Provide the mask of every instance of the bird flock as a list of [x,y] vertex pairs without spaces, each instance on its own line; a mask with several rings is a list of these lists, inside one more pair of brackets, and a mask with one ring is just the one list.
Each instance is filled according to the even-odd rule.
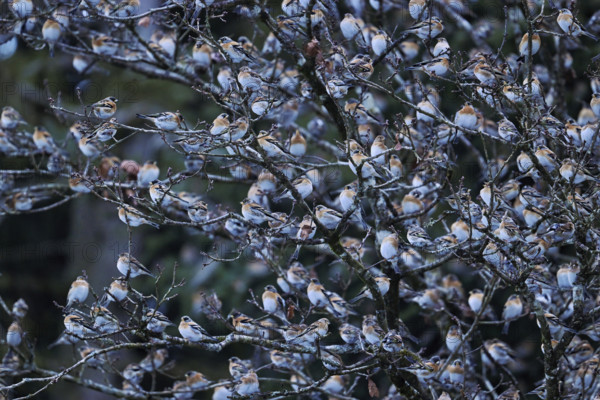
[[[161,234],[174,227],[184,227],[191,243],[198,237],[236,249],[229,255],[207,252],[207,259],[223,268],[241,263],[268,273],[250,284],[262,293],[223,311],[228,295],[203,288],[176,316],[173,305],[178,295],[194,288],[134,250],[119,254],[108,282],[91,282],[85,272],[73,281],[65,299],[54,299],[65,330],[51,346],[72,346],[78,353],[62,370],[45,369],[32,362],[37,342],[31,333],[26,293],[11,306],[0,296],[7,322],[0,376],[0,399],[25,398],[39,394],[61,379],[120,398],[228,399],[269,398],[502,399],[600,399],[600,292],[598,283],[600,236],[600,76],[597,69],[600,14],[585,2],[561,0],[506,1],[498,10],[486,9],[490,2],[470,0],[284,0],[280,3],[249,0],[61,1],[10,0],[0,22],[0,61],[6,64],[21,48],[30,47],[48,62],[71,59],[71,72],[93,79],[110,64],[194,93],[199,100],[191,106],[169,97],[173,109],[157,110],[150,98],[135,105],[119,103],[118,95],[70,105],[52,97],[47,107],[66,128],[60,133],[33,125],[12,105],[3,106],[0,121],[0,152],[3,158],[26,160],[23,169],[0,169],[0,213],[15,215],[47,211],[85,195],[111,204],[128,235]],[[255,349],[252,358],[230,357],[226,377],[215,369],[182,371],[180,364],[194,365],[180,349],[218,354],[233,345]],[[132,160],[124,147],[159,137],[162,151],[182,160],[178,165],[148,159]],[[149,280],[169,286],[167,290],[145,293],[136,288]],[[118,382],[87,378],[87,367],[118,378]],[[221,195],[216,185],[232,186],[234,197]],[[133,350],[147,352],[133,362]]]

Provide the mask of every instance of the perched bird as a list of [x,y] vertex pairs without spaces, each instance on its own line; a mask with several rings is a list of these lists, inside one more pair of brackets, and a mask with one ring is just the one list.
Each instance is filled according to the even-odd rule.
[[136,227],[145,224],[150,225],[158,229],[160,226],[156,223],[149,220],[144,216],[140,212],[134,208],[128,205],[123,205],[125,206],[118,207],[118,211],[119,219],[124,223],[132,227]]
[[307,146],[306,144],[306,140],[300,132],[300,130],[296,130],[295,134],[290,138],[290,142],[289,153],[297,157],[301,157],[305,155]]
[[146,328],[150,331],[156,333],[160,333],[164,332],[167,327],[175,325],[163,314],[159,311],[154,309],[150,309],[145,315],[144,319],[147,323]]
[[9,327],[6,334],[6,342],[9,346],[13,347],[17,347],[21,344],[23,336],[23,331],[19,322],[14,320]]
[[242,206],[241,212],[244,218],[248,221],[254,224],[259,225],[269,220],[273,220],[278,221],[278,219],[272,215],[269,211],[265,210],[263,207],[247,198],[241,202]]
[[121,302],[127,297],[128,293],[128,289],[127,282],[125,277],[120,277],[112,281],[108,289],[105,288],[106,292],[101,299],[100,304],[105,307],[113,301]]
[[[382,297],[386,295],[389,290],[390,286],[390,278],[386,276],[375,276],[374,280],[380,293]],[[359,292],[360,293],[348,302],[355,303],[364,298],[373,299],[373,296],[369,288],[366,286]]]
[[397,258],[399,254],[399,243],[398,238],[396,234],[390,234],[381,241],[380,250],[381,255],[385,260],[389,261],[393,260]]
[[89,326],[87,322],[80,316],[76,314],[71,314],[64,317],[64,322],[65,330],[68,334],[80,337],[84,336],[89,333],[92,333],[93,331]]
[[185,373],[186,383],[189,388],[193,390],[200,390],[206,387],[211,383],[202,373],[195,371],[189,371]]
[[69,309],[73,303],[81,304],[87,299],[89,292],[89,284],[84,276],[80,276],[74,281],[73,281],[68,292],[67,299],[67,304],[66,309]]
[[461,346],[462,342],[462,334],[459,325],[452,325],[448,330],[445,340],[446,345],[449,351],[453,353]]
[[573,15],[570,10],[564,8],[559,11],[557,18],[557,22],[559,26],[563,32],[570,36],[577,37],[581,35],[587,36],[594,40],[599,40],[596,36],[588,32],[582,25]]
[[178,112],[163,112],[159,113],[146,115],[142,114],[136,114],[137,118],[145,119],[151,121],[158,129],[168,131],[173,131],[178,128],[182,128],[182,125],[184,122],[183,116]]
[[59,41],[62,34],[62,30],[60,24],[54,19],[49,18],[44,22],[42,29],[42,36],[44,40],[47,44],[50,52],[50,56],[53,57],[54,55],[54,48],[57,42]]
[[55,151],[56,146],[53,139],[51,134],[46,129],[42,127],[36,126],[34,129],[33,139],[34,143],[39,150],[47,153],[51,153]]
[[413,33],[423,40],[432,39],[438,36],[444,30],[444,26],[442,22],[439,18],[434,16],[428,19],[419,22],[406,30],[405,32],[409,33]]
[[147,356],[138,363],[138,364],[144,371],[149,372],[155,371],[162,367],[167,359],[168,355],[168,350],[163,348],[159,349],[151,350]]
[[140,187],[148,187],[153,181],[157,180],[159,176],[160,170],[155,161],[146,161],[142,167],[141,167],[137,173],[137,182]]
[[112,117],[116,113],[117,109],[117,105],[118,99],[111,96],[92,104],[89,106],[92,112],[97,118],[104,119],[108,119]]
[[385,335],[385,333],[382,328],[378,324],[375,316],[368,314],[363,317],[362,328],[362,332],[366,342],[371,345],[379,346],[381,343]]
[[[302,199],[306,199],[313,191],[313,184],[311,180],[304,176],[295,179],[292,184]],[[275,201],[279,201],[283,199],[290,199],[295,200],[290,190],[286,189],[282,194],[278,196],[273,199]]]
[[[501,365],[505,365],[514,360],[514,353],[512,349],[505,343],[497,339],[491,339],[484,342],[485,349],[490,355],[494,361]],[[482,357],[485,364],[491,365],[492,363],[489,359],[485,351]]]
[[230,126],[229,117],[227,113],[223,113],[219,115],[213,121],[213,122],[209,131],[210,131],[211,135],[215,136],[219,136],[228,130],[229,126]]
[[180,333],[183,338],[192,342],[210,341],[213,342],[217,340],[209,335],[200,325],[195,322],[188,316],[182,316],[178,329]]
[[315,208],[315,214],[318,220],[328,229],[332,230],[336,228],[342,219],[343,215],[337,211],[322,205],[317,205]]
[[287,318],[285,314],[286,310],[286,304],[284,300],[273,285],[267,285],[262,295],[262,302],[264,310],[270,313],[276,315],[280,319],[285,322],[287,322]]
[[29,309],[29,307],[25,301],[24,299],[20,298],[13,304],[12,311],[11,309],[13,317],[19,319],[23,319],[26,315]]
[[230,58],[233,63],[240,63],[243,61],[248,61],[252,62],[256,61],[256,58],[246,51],[241,44],[235,41],[228,37],[223,37],[219,39],[219,43],[222,49],[226,55]]
[[237,357],[231,357],[229,360],[229,372],[231,376],[234,380],[237,380],[247,373],[252,367],[252,363],[248,360],[243,360]]
[[517,319],[521,314],[523,310],[523,305],[520,296],[514,294],[509,297],[505,303],[502,316],[505,321],[502,332],[503,334],[507,334],[509,329],[510,321]]
[[108,56],[116,55],[119,50],[120,46],[119,41],[112,37],[107,35],[100,35],[93,37],[91,42],[93,51],[98,54]]
[[392,353],[396,353],[401,351],[404,347],[404,345],[402,337],[396,330],[392,329],[385,335],[382,342],[382,346],[385,351]]
[[[303,218],[299,225],[299,227],[296,235],[296,239],[300,241],[306,241],[311,240],[314,236],[316,232],[316,225],[313,220],[310,214],[306,214]],[[301,243],[298,243],[294,253],[291,258],[294,260],[298,259],[299,252],[302,245]],[[289,272],[292,269],[288,270],[288,281],[289,279],[289,273]]]
[[527,31],[522,37],[519,46],[519,53],[521,57],[525,57],[530,55],[532,56],[536,54],[539,50],[541,46],[541,39],[540,34],[534,33],[531,38],[531,51],[529,45],[529,34]]
[[117,263],[117,268],[122,275],[126,277],[133,278],[143,275],[154,276],[147,267],[146,267],[139,261],[129,253],[120,253]]
[[312,278],[307,288],[307,295],[311,304],[316,307],[325,307],[330,305],[330,300],[324,287],[316,278]]
[[22,117],[19,112],[12,107],[8,106],[4,106],[2,109],[2,112],[0,116],[0,126],[4,129],[11,130],[16,128],[22,124],[27,124],[25,120]]
[[256,393],[260,392],[259,382],[257,374],[251,369],[248,373],[240,377],[239,383],[235,386],[235,390],[238,394],[243,396],[256,394]]

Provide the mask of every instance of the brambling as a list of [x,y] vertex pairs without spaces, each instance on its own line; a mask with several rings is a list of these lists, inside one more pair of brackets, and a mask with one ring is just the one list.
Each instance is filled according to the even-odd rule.
[[381,242],[380,249],[380,253],[383,258],[388,261],[394,260],[398,257],[399,251],[399,242],[398,238],[396,234],[390,234],[384,238]]
[[414,224],[409,226],[407,230],[407,239],[409,243],[413,246],[420,248],[430,246],[432,243],[431,239],[425,230],[419,225]]
[[340,205],[342,209],[344,212],[348,211],[353,204],[356,195],[356,191],[352,185],[346,185],[342,191],[340,193],[339,197]]
[[[300,241],[305,241],[310,240],[314,237],[317,228],[310,214],[306,214],[303,218],[299,225],[299,227],[296,235],[296,239]],[[298,243],[295,251],[291,259],[297,259],[301,247],[301,243]],[[289,269],[288,272],[289,275]]]
[[[382,276],[375,276],[374,280],[380,293],[382,297],[386,295],[389,290],[390,286],[390,278],[384,275]],[[351,303],[355,303],[362,299],[367,298],[372,300],[373,296],[369,288],[365,286],[359,293],[359,294],[349,301]]]
[[595,181],[597,179],[590,175],[590,172],[588,171],[571,159],[565,159],[562,164],[559,170],[561,177],[567,181],[577,185],[584,182],[588,180]]
[[235,41],[228,37],[223,37],[219,39],[219,43],[222,49],[225,53],[231,60],[234,63],[240,63],[243,61],[248,61],[252,62],[256,61],[256,58],[246,51],[241,44]]
[[194,46],[192,52],[192,59],[196,62],[198,66],[204,70],[208,70],[212,62],[212,48],[208,44],[198,41]]
[[44,24],[42,28],[42,37],[44,41],[48,44],[51,58],[54,56],[54,48],[57,42],[59,41],[62,34],[62,30],[60,24],[56,20],[52,19],[47,19]]
[[241,212],[244,218],[248,221],[254,224],[259,225],[269,220],[273,220],[278,221],[272,214],[263,208],[263,207],[247,198],[241,202],[242,206]]
[[490,66],[486,63],[482,61],[478,62],[473,69],[473,73],[482,85],[491,86],[497,85],[507,80],[507,76],[503,73]]
[[387,33],[383,30],[379,30],[376,35],[371,38],[371,49],[375,55],[380,56],[385,53],[388,48],[391,44],[391,40]]
[[276,316],[283,321],[287,323],[287,318],[285,314],[286,310],[286,305],[285,301],[277,291],[277,289],[272,285],[267,285],[262,295],[262,301],[263,307],[265,311]]
[[464,383],[465,373],[464,367],[462,362],[460,359],[456,359],[448,366],[446,370],[449,376],[449,381],[454,384],[462,385]]
[[348,93],[348,91],[351,87],[351,85],[343,80],[339,79],[331,79],[326,82],[328,93],[335,99],[339,99],[345,97]]
[[104,35],[98,35],[100,36],[93,37],[91,43],[94,53],[102,55],[111,56],[115,55],[118,51],[120,47],[119,41],[114,38],[110,36]]
[[252,363],[248,360],[242,360],[237,357],[230,357],[229,360],[229,372],[231,376],[234,380],[237,380],[247,373],[252,367]]
[[229,140],[232,142],[240,140],[245,136],[248,130],[248,125],[249,125],[247,117],[241,117],[230,123],[226,132],[229,136]]
[[518,400],[521,398],[519,390],[512,385],[508,388],[508,389],[498,395],[497,400]]
[[432,114],[433,116],[437,115],[437,110],[435,106],[428,99],[424,99],[417,104],[417,108],[416,115],[417,120],[427,123],[434,121],[434,117],[427,114]]
[[320,318],[320,319],[312,323],[301,332],[294,338],[293,342],[303,345],[313,345],[317,340],[325,337],[328,333],[330,321],[326,318]]
[[363,317],[362,328],[362,333],[364,337],[366,342],[371,345],[379,346],[385,334],[383,330],[378,324],[374,315],[367,314]]
[[173,393],[172,399],[179,400],[186,400],[190,399],[194,396],[194,392],[188,385],[186,381],[175,381],[171,390]]
[[522,240],[520,231],[518,226],[513,219],[508,216],[506,211],[497,229],[492,233],[501,240],[506,242],[511,243]]
[[332,314],[338,318],[344,319],[351,315],[357,315],[357,313],[351,309],[351,305],[347,302],[338,294],[334,292],[327,291],[326,294],[330,301],[330,305],[326,306],[326,311]]
[[151,121],[159,130],[172,131],[176,130],[178,128],[182,129],[182,124],[184,124],[184,119],[182,115],[178,112],[164,112],[146,115],[142,114],[136,114],[137,118],[145,119]]
[[240,382],[235,386],[235,390],[238,394],[243,396],[252,395],[260,392],[259,381],[257,374],[251,369],[248,373],[240,377]]
[[[287,39],[292,40],[296,40],[300,36],[306,37],[306,33],[303,31],[303,27],[301,25],[295,17],[286,17],[282,15],[277,17],[277,26],[281,32]],[[311,18],[312,16],[312,10],[311,12]],[[314,16],[317,18],[319,16]]]
[[392,353],[396,353],[401,351],[404,347],[404,345],[402,337],[396,330],[392,329],[385,335],[382,342],[382,346],[385,351]]
[[521,300],[520,296],[513,294],[507,300],[504,306],[502,317],[506,321],[503,327],[502,334],[507,334],[509,329],[510,322],[520,316],[523,310],[523,304]]
[[583,26],[573,15],[570,10],[564,8],[559,11],[557,18],[557,22],[559,26],[563,32],[570,36],[577,37],[581,35],[587,36],[596,41],[599,39],[596,36],[588,32]]
[[303,136],[298,129],[297,129],[294,135],[290,138],[290,142],[289,153],[297,157],[301,157],[305,155],[307,146],[306,140]]
[[122,373],[124,379],[133,385],[138,386],[142,382],[145,370],[141,368],[137,363],[133,363],[126,366]]
[[590,101],[590,107],[597,118],[600,116],[600,93],[594,93],[591,100]]
[[284,157],[292,158],[283,148],[280,142],[272,136],[265,132],[266,131],[261,131],[257,139],[259,146],[264,150],[268,157],[278,158],[283,156]]
[[104,119],[108,119],[112,117],[116,113],[117,109],[117,105],[118,99],[111,96],[90,105],[91,111],[97,118]]
[[348,163],[349,168],[358,176],[360,176],[364,179],[375,178],[373,177],[381,178],[381,174],[380,176],[371,162],[365,160],[369,158],[358,149],[351,152],[351,157]]
[[223,113],[219,115],[214,119],[209,131],[210,131],[211,135],[215,136],[219,136],[225,132],[226,132],[229,127],[230,123],[228,118],[229,118],[228,114],[227,113]]
[[298,262],[294,262],[289,268],[286,272],[286,276],[287,282],[297,289],[300,290],[304,290],[308,285],[309,279],[309,275],[307,270]]
[[164,314],[159,311],[154,309],[150,309],[145,315],[144,320],[146,323],[146,328],[150,331],[154,333],[163,333],[167,327],[174,325]]
[[408,33],[413,33],[421,39],[423,40],[432,39],[438,36],[444,30],[444,26],[442,22],[439,18],[434,16],[429,19],[420,22],[407,29],[405,32]]
[[357,327],[348,323],[343,323],[339,328],[339,334],[341,338],[344,342],[348,344],[352,344],[361,343],[361,330]]
[[579,365],[589,359],[594,355],[594,349],[591,345],[587,340],[576,340],[574,339],[567,348],[565,352],[566,357],[570,361],[571,365]]
[[[484,341],[484,346],[487,351],[490,355],[494,361],[503,366],[509,363],[514,360],[515,355],[513,351],[507,344],[503,342],[498,339],[492,339]],[[492,363],[485,352],[482,355],[482,359],[485,364],[491,365]]]
[[6,133],[2,131],[0,131],[0,152],[7,154],[14,153],[18,152],[19,150],[11,141]]
[[4,129],[11,130],[16,128],[22,124],[28,124],[22,117],[19,112],[12,107],[8,106],[3,106],[0,118],[0,126]]
[[311,304],[316,307],[325,307],[330,305],[330,300],[324,287],[316,278],[312,278],[307,288],[307,295]]
[[108,288],[105,288],[106,293],[103,296],[100,302],[102,306],[106,307],[113,301],[121,302],[127,297],[128,291],[127,281],[126,281],[125,277],[119,277],[112,282]]
[[441,56],[435,58],[418,63],[406,68],[406,70],[419,70],[426,73],[431,76],[442,76],[446,75],[449,69],[450,65],[449,59],[445,56]]
[[283,0],[281,4],[281,8],[285,15],[290,16],[295,16],[299,14],[305,10],[306,6],[306,1],[294,0]]
[[547,146],[541,146],[535,151],[535,155],[539,163],[549,172],[551,172],[556,169],[558,164],[556,156]]
[[340,356],[329,351],[325,349],[321,349],[320,354],[320,358],[324,367],[329,370],[332,371],[340,370],[343,366],[343,362]]
[[227,320],[236,332],[251,336],[259,336],[261,327],[258,322],[246,315],[235,310],[230,313]]
[[121,221],[129,226],[133,227],[137,227],[144,224],[150,225],[157,229],[160,227],[158,224],[149,220],[145,217],[137,210],[135,208],[128,205],[121,206],[123,207],[118,207],[118,214]]
[[11,312],[13,317],[19,319],[23,319],[26,315],[29,309],[29,308],[27,304],[24,299],[20,298],[13,304]]
[[206,387],[211,383],[202,373],[195,371],[189,371],[185,373],[186,383],[189,388],[193,390],[200,390]]
[[500,138],[510,143],[516,142],[520,135],[518,130],[516,126],[509,120],[507,118],[503,118],[498,124],[498,128],[497,131]]
[[421,20],[427,17],[427,0],[410,0],[408,4],[408,9],[409,13],[413,19],[417,20]]
[[260,90],[263,84],[263,78],[257,73],[253,71],[247,66],[242,66],[239,71],[237,78],[240,85],[242,89],[246,92],[255,92]]
[[212,400],[228,400],[232,398],[235,394],[233,387],[232,387],[228,385],[221,385],[223,386],[218,386],[214,388],[213,394],[212,396]]
[[419,44],[411,40],[408,40],[401,42],[399,46],[400,50],[400,51],[406,61],[410,61],[417,57],[420,49]]
[[143,275],[154,276],[147,267],[146,267],[139,261],[129,253],[120,253],[117,263],[117,268],[122,275],[126,277],[133,278]]
[[178,327],[179,332],[183,338],[192,342],[211,341],[213,342],[217,340],[207,333],[205,329],[195,322],[188,316],[183,316]]
[[532,36],[532,40],[531,51],[529,48],[529,34],[527,31],[522,37],[518,47],[519,49],[520,56],[523,57],[527,56],[531,53],[531,56],[535,55],[539,50],[541,46],[541,39],[539,34],[535,33]]
[[84,276],[80,276],[74,281],[73,281],[68,292],[67,299],[67,304],[66,309],[69,309],[74,302],[79,304],[84,303],[88,296],[89,292],[89,284]]
[[[348,68],[351,74],[350,77],[351,78],[357,77],[361,79],[368,79],[373,74],[374,70],[372,59],[368,55],[362,54],[358,54],[349,61]],[[366,122],[364,118],[361,118],[361,122],[357,120],[358,123],[364,123]],[[347,108],[346,110],[347,113],[351,113]],[[364,108],[364,106],[361,107]]]
[[117,132],[117,128],[115,124],[117,122],[116,118],[112,118],[108,121],[103,123],[90,134],[100,141],[105,142],[113,139]]
[[40,151],[49,153],[53,153],[56,147],[53,139],[51,134],[44,128],[37,125],[34,129],[33,137],[33,141],[35,145]]
[[448,56],[451,52],[451,50],[448,42],[447,39],[442,37],[443,38],[438,38],[437,42],[432,51],[433,58],[434,57],[448,57]]
[[580,270],[579,266],[575,264],[566,264],[561,266],[558,270],[556,274],[557,279],[558,287],[562,289],[571,289],[577,279],[578,274]]
[[6,338],[6,342],[9,346],[13,347],[17,347],[21,344],[22,340],[24,334],[20,324],[18,321],[12,322],[7,331]]
[[[302,176],[292,181],[292,184],[296,190],[300,195],[302,199],[306,199],[313,191],[313,184],[311,180],[306,177]],[[286,189],[281,195],[274,198],[274,201],[279,201],[283,199],[291,199],[295,201],[294,197],[289,189]]]
[[209,220],[208,209],[207,204],[203,201],[200,200],[195,202],[190,205],[187,211],[188,216],[191,222],[198,223],[202,224]]
[[30,211],[33,207],[35,202],[35,198],[28,192],[18,192],[14,194],[11,200],[11,204],[13,209],[17,211]]
[[385,164],[385,155],[380,155],[388,150],[385,144],[385,137],[382,135],[378,135],[374,140],[371,146],[370,151],[370,157],[377,157],[373,159],[374,163],[381,165]]
[[90,314],[94,321],[92,328],[96,331],[103,334],[111,333],[115,333],[120,329],[120,325],[119,321],[115,315],[111,313],[108,309],[102,306],[95,306],[91,308]]
[[142,167],[140,167],[137,173],[137,182],[138,186],[143,187],[148,187],[153,181],[157,180],[159,176],[160,170],[155,161],[146,161]]
[[403,214],[411,214],[421,212],[424,208],[424,204],[420,197],[417,193],[407,193],[403,198],[401,203],[402,209]]
[[10,0],[9,3],[11,10],[15,15],[17,17],[21,19],[25,19],[29,17],[32,13],[34,9],[34,5],[32,0]]
[[[99,368],[106,364],[109,360],[106,354],[98,354],[91,357],[87,358],[86,365],[93,368]],[[83,359],[89,356],[93,353],[102,349],[99,348],[85,345],[81,346],[77,349],[81,358]]]
[[167,359],[168,355],[168,350],[163,348],[159,349],[151,350],[147,356],[138,363],[138,364],[144,371],[149,372],[155,371],[164,365]]
[[460,330],[460,327],[456,325],[452,325],[448,330],[445,340],[446,346],[451,353],[453,353],[461,346],[462,342],[462,334]]
[[94,331],[89,327],[88,323],[84,319],[84,318],[76,314],[70,314],[65,317],[64,320],[65,331],[69,334],[76,336],[81,337]]
[[337,211],[322,205],[317,205],[315,208],[315,214],[317,218],[327,229],[332,230],[336,228],[341,220],[343,215]]
[[464,105],[455,115],[454,123],[459,126],[466,129],[473,130],[477,128],[478,124],[478,120],[477,113],[475,109],[470,102],[466,102]]

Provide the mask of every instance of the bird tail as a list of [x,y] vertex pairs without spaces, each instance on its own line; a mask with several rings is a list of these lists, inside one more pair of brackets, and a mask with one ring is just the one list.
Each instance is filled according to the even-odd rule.
[[502,334],[504,335],[508,334],[509,329],[510,321],[506,321],[504,325],[502,330]]
[[348,303],[353,304],[357,303],[359,301],[365,297],[364,293],[360,293],[360,294],[353,298],[348,301]]
[[298,244],[296,247],[295,251],[292,256],[291,260],[297,260],[298,258],[299,253],[301,246],[301,244]]
[[148,116],[143,114],[138,114],[140,113],[136,114],[136,117],[142,119],[152,119]]
[[585,31],[582,31],[582,34],[594,40],[594,41],[598,41],[598,37],[594,35],[589,32]]

